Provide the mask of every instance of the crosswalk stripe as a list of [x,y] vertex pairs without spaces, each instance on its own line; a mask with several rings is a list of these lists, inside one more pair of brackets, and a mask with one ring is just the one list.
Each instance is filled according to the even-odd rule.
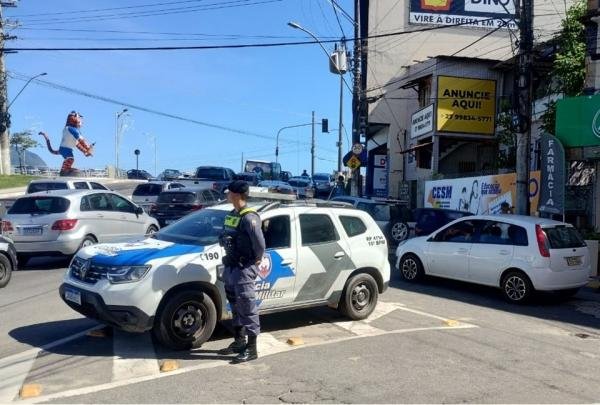
[[115,329],[113,337],[113,381],[118,381],[126,379],[156,374],[160,374],[160,369],[150,334],[149,333],[139,334],[132,334]]
[[17,396],[22,385],[30,371],[39,353],[61,345],[86,335],[89,331],[97,329],[98,325],[83,331],[47,344],[39,348],[32,349],[10,356],[0,359],[0,403],[7,403],[13,401]]

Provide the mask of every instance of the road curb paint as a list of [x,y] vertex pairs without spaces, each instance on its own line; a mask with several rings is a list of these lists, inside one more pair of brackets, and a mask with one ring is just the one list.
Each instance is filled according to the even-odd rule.
[[179,369],[179,363],[175,360],[165,360],[160,366],[160,371],[164,373],[173,371]]
[[24,384],[21,388],[19,392],[19,396],[21,399],[25,399],[37,397],[41,395],[42,391],[42,386],[39,384]]
[[303,339],[300,337],[292,337],[288,339],[287,340],[286,342],[288,345],[295,346],[303,345],[304,343]]

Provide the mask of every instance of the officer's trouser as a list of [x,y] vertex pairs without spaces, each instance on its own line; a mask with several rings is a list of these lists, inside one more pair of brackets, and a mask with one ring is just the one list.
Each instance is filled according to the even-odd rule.
[[234,327],[237,326],[245,327],[247,334],[257,336],[260,332],[260,324],[256,302],[255,287],[255,281],[258,271],[255,265],[244,268],[233,268],[227,267],[224,272],[225,290],[226,295],[231,307],[233,317],[232,321]]

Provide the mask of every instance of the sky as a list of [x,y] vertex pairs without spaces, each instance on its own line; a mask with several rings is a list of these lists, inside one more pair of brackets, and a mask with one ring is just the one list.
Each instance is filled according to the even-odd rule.
[[[115,163],[116,115],[125,108],[129,109],[118,121],[123,130],[118,154],[121,169],[136,168],[135,149],[140,149],[139,167],[155,175],[167,168],[191,171],[199,165],[220,165],[240,172],[243,158],[275,161],[276,134],[282,127],[311,123],[311,111],[315,111],[316,122],[328,117],[330,133],[323,133],[316,127],[316,172],[331,172],[337,168],[337,131],[339,119],[339,76],[329,72],[328,57],[318,44],[267,48],[161,51],[116,51],[100,52],[78,51],[21,51],[4,56],[9,77],[8,88],[12,124],[11,132],[31,130],[40,142],[39,131],[46,132],[57,150],[68,112],[75,110],[84,115],[82,133],[87,140],[95,143],[94,156],[86,158],[76,150],[75,167],[103,169]],[[18,38],[5,43],[5,47],[126,47],[218,45],[312,40],[308,35],[286,24],[294,20],[322,40],[339,39],[344,31],[347,37],[353,37],[352,23],[341,15],[339,25],[330,0],[84,0],[21,0],[16,8],[3,8],[3,17],[9,21],[7,33]],[[310,170],[310,126],[280,131],[279,160],[283,169],[298,175],[304,169]],[[344,154],[350,149],[351,125],[351,92],[345,87],[343,102]],[[63,158],[51,154],[41,145],[31,150],[41,156],[50,167],[59,167]],[[354,13],[352,0],[336,0],[350,16]],[[197,121],[193,123],[143,111],[136,107]],[[14,99],[28,79],[41,73],[48,74],[34,80]],[[327,51],[333,51],[334,43],[324,43]],[[351,75],[345,74],[345,80],[351,85]],[[65,91],[64,86],[77,92]]]

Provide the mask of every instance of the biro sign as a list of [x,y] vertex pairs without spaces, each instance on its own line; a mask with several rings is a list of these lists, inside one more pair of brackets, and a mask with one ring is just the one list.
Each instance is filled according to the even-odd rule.
[[517,29],[515,17],[515,0],[410,0],[410,7],[409,22],[413,24],[436,25],[460,25],[461,27],[470,28],[475,27],[489,29],[501,28],[508,29]]

